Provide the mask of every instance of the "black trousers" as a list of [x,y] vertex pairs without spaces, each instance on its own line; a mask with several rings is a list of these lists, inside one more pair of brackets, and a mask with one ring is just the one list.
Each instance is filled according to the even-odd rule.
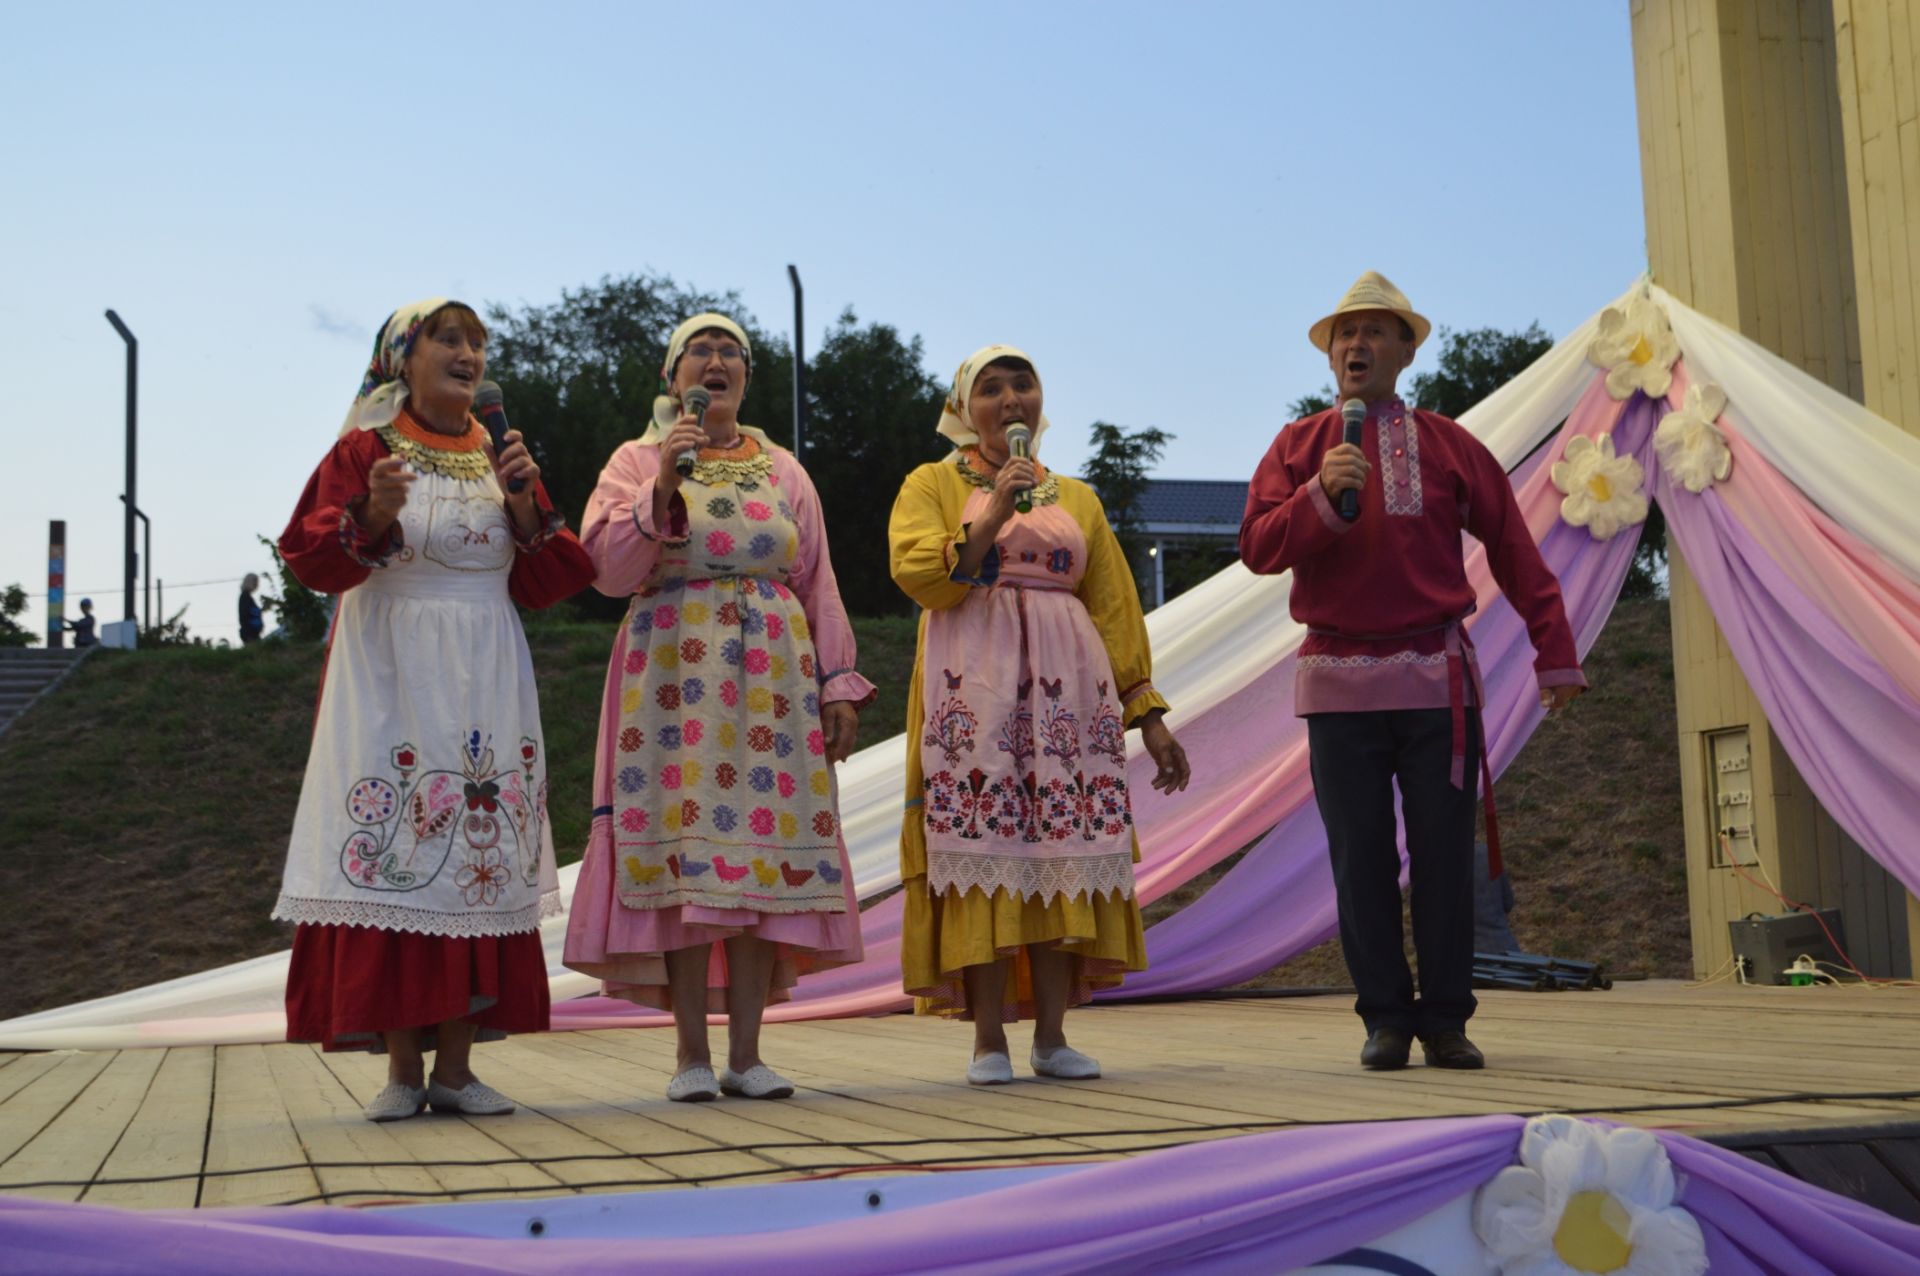
[[[1477,1005],[1472,992],[1474,831],[1481,730],[1477,711],[1470,708],[1464,790],[1451,785],[1452,717],[1447,708],[1318,714],[1308,716],[1311,768],[1318,808],[1326,828],[1337,895],[1340,940],[1358,994],[1356,1008],[1369,1032],[1387,1026],[1416,1036],[1464,1027]],[[1393,781],[1399,782],[1410,866],[1412,924],[1419,975],[1419,997],[1404,953]]]

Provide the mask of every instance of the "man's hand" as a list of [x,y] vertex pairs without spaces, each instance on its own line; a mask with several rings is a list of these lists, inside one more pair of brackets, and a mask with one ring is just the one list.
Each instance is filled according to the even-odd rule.
[[1540,689],[1540,702],[1550,715],[1564,708],[1586,689],[1578,685],[1560,685]]
[[1320,483],[1327,497],[1336,503],[1341,493],[1348,490],[1359,491],[1364,489],[1371,466],[1360,447],[1344,442],[1326,452],[1320,475]]

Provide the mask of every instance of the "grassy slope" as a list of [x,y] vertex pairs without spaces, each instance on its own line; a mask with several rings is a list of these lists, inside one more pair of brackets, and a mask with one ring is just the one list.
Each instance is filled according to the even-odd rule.
[[[11,871],[0,905],[8,978],[0,988],[0,1018],[119,991],[284,948],[288,929],[268,919],[303,770],[320,653],[276,644],[241,650],[104,651],[0,740],[0,843]],[[1532,949],[1604,959],[1616,969],[1683,975],[1687,961],[1686,912],[1665,605],[1623,604],[1589,665],[1598,690],[1565,719],[1543,728],[1502,783],[1503,829],[1520,894],[1514,929]],[[590,799],[593,743],[609,639],[605,625],[541,622],[529,628],[551,764],[553,821],[563,862],[577,858],[584,846]],[[881,688],[880,700],[862,716],[868,744],[900,730],[912,654],[913,621],[885,618],[857,622],[864,670]],[[1337,954],[1318,949],[1261,981],[1300,984],[1344,982]],[[1180,892],[1182,903],[1205,887],[1205,880]]]

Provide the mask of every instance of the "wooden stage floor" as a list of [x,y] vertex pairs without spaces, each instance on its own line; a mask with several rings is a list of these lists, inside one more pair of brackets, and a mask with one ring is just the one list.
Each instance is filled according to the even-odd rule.
[[1016,1083],[986,1090],[965,1085],[968,1027],[906,1016],[768,1026],[766,1056],[801,1088],[791,1101],[671,1104],[662,1097],[674,1056],[670,1031],[565,1032],[516,1038],[475,1052],[479,1073],[522,1105],[509,1117],[432,1116],[379,1126],[362,1120],[359,1108],[384,1082],[384,1060],[288,1044],[0,1055],[0,1191],[134,1207],[441,1200],[751,1182],[926,1165],[986,1165],[1092,1160],[1296,1123],[1568,1110],[1705,1135],[1836,1125],[1873,1128],[1920,1121],[1920,994],[1898,990],[1704,987],[1658,982],[1618,984],[1611,992],[1485,993],[1472,1033],[1491,1061],[1479,1074],[1411,1067],[1401,1073],[1367,1074],[1356,1066],[1362,1034],[1345,996],[1194,1001],[1078,1010],[1068,1021],[1075,1044],[1102,1059],[1108,1075],[1085,1084],[1032,1080],[1024,1067],[1025,1026],[1014,1028]]

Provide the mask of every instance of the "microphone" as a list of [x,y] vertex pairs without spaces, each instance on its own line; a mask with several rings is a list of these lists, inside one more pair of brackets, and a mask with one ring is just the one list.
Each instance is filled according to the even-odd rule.
[[[1351,398],[1342,403],[1341,412],[1344,426],[1343,443],[1360,447],[1362,440],[1362,428],[1367,415],[1367,405],[1359,398]],[[1354,489],[1342,491],[1338,510],[1339,516],[1346,521],[1351,522],[1357,520],[1359,491]]]
[[[482,380],[477,389],[474,402],[475,413],[488,431],[496,460],[507,446],[505,439],[508,425],[504,409],[502,392],[496,383]],[[525,479],[516,476],[506,484],[508,494],[518,494],[525,489]]]
[[[683,393],[683,408],[696,416],[698,425],[704,428],[704,416],[710,404],[711,393],[702,386],[692,386]],[[680,477],[685,478],[690,476],[698,459],[698,450],[690,448],[680,453],[675,460],[675,468]]]
[[[1010,458],[1031,459],[1031,430],[1024,422],[1015,421],[1007,425],[1005,434]],[[1032,511],[1031,490],[1022,488],[1016,495],[1015,508],[1016,512],[1024,514]]]

